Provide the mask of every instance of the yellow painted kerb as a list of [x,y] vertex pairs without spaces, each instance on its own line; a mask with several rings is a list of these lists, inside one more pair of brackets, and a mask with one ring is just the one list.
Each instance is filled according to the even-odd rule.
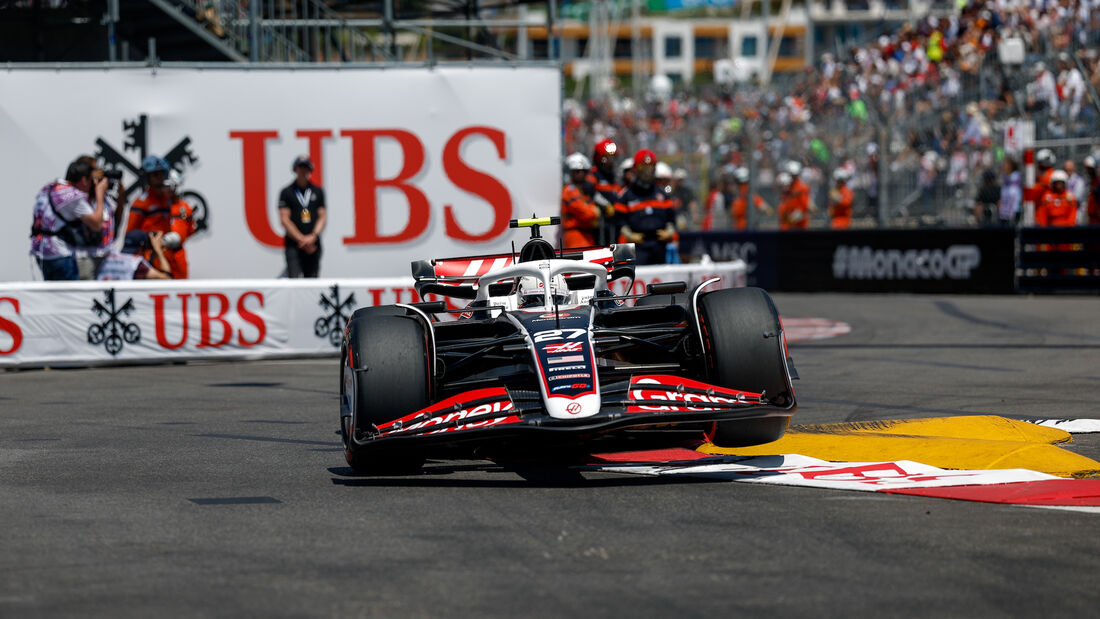
[[1064,431],[997,416],[954,417],[794,426],[777,442],[745,448],[720,448],[708,443],[699,449],[702,453],[736,455],[800,454],[825,460],[855,462],[865,461],[908,460],[948,469],[990,469],[1023,468],[1064,477],[1082,477],[1100,474],[1100,462],[1059,448],[1055,444],[1073,441],[1071,435]]

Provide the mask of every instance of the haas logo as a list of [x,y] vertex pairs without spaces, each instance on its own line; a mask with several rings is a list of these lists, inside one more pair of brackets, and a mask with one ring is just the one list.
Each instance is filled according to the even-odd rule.
[[545,351],[550,354],[555,354],[575,352],[581,352],[583,349],[583,342],[566,342],[566,343],[546,345]]

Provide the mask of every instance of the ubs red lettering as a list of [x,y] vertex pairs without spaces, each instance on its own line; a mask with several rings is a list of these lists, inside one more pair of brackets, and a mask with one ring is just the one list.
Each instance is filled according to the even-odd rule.
[[[0,315],[0,332],[5,332],[11,337],[12,343],[10,347],[6,348],[0,348],[0,355],[9,355],[14,353],[20,349],[23,339],[23,334],[20,326],[16,323],[7,319]],[[20,314],[20,307],[19,300],[11,297],[0,297],[0,308],[6,304],[10,304],[13,308],[16,315]]]
[[[151,294],[154,304],[155,333],[158,345],[169,350],[179,349],[192,341],[189,318],[188,305],[192,296],[197,297],[199,324],[198,341],[194,342],[195,348],[220,348],[226,346],[236,337],[238,345],[247,348],[263,343],[266,337],[266,322],[257,311],[264,307],[264,295],[257,291],[246,291],[233,302],[226,294],[217,292],[197,293],[178,293],[175,305],[169,302],[170,294]],[[232,319],[235,315],[239,323],[248,324],[249,328],[234,329]]]
[[[427,165],[429,154],[418,136],[406,129],[341,129],[338,136],[351,140],[354,220],[352,234],[343,238],[344,245],[398,244],[411,242],[429,233],[433,211],[429,197],[416,185],[416,180]],[[469,140],[488,139],[495,148],[498,160],[508,160],[507,137],[503,131],[489,126],[473,126],[459,129],[447,141],[440,156],[442,171],[455,188],[484,201],[489,209],[489,217],[470,215],[468,221],[461,221],[453,204],[443,204],[444,232],[451,238],[466,242],[482,242],[496,239],[507,231],[507,223],[513,212],[513,202],[507,187],[497,178],[472,166],[463,157],[462,148]],[[230,139],[241,139],[245,216],[250,233],[261,244],[275,248],[283,247],[282,234],[273,226],[268,214],[266,145],[269,140],[278,140],[281,134],[275,130],[242,130],[229,132]],[[401,192],[407,204],[407,215],[398,231],[386,234],[381,231],[379,191],[388,189]],[[402,151],[403,159],[400,171],[392,178],[379,178],[377,170],[377,145],[382,140],[395,141]],[[323,141],[333,138],[333,130],[296,130],[296,137],[307,140],[309,153],[315,165],[313,180],[320,185],[323,177]]]

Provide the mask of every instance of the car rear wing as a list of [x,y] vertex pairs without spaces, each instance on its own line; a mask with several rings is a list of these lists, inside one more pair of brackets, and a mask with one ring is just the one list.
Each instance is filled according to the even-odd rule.
[[[417,293],[422,296],[428,293],[460,298],[473,299],[476,295],[476,284],[481,277],[494,271],[505,269],[517,263],[518,255],[509,253],[442,259],[412,261],[411,268]],[[635,270],[635,248],[633,244],[615,244],[607,247],[591,247],[559,251],[556,258],[584,261],[603,266],[608,270],[608,281],[628,276],[633,281]]]

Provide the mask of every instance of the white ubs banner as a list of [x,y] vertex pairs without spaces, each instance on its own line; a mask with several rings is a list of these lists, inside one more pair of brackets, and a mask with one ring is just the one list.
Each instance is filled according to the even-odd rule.
[[140,69],[0,70],[0,175],[5,191],[0,230],[0,281],[25,281],[33,279],[28,236],[35,193],[82,153],[98,156],[110,168],[123,169],[125,185],[134,185],[142,158],[150,153],[164,157],[184,175],[184,188],[202,197],[208,207],[210,228],[187,242],[191,278],[269,278],[279,276],[285,265],[276,201],[280,190],[294,180],[290,165],[298,154],[310,154],[315,165],[314,180],[325,189],[329,222],[322,239],[321,276],[341,278],[407,276],[411,260],[506,251],[511,241],[526,239],[527,232],[507,229],[508,218],[558,214],[560,194],[560,73],[555,67],[467,67],[423,69]]
[[[75,282],[34,282],[0,285],[0,367],[80,366],[210,359],[246,359],[280,357],[337,356],[345,324],[357,308],[376,305],[419,302],[411,276],[367,279],[307,279]],[[690,287],[715,276],[722,279],[713,288],[745,286],[745,262],[732,262],[638,267],[632,288],[626,278],[611,283],[617,294],[643,294],[648,283],[685,280]],[[446,300],[452,309],[462,308],[467,301]],[[428,301],[445,300],[431,294]]]

